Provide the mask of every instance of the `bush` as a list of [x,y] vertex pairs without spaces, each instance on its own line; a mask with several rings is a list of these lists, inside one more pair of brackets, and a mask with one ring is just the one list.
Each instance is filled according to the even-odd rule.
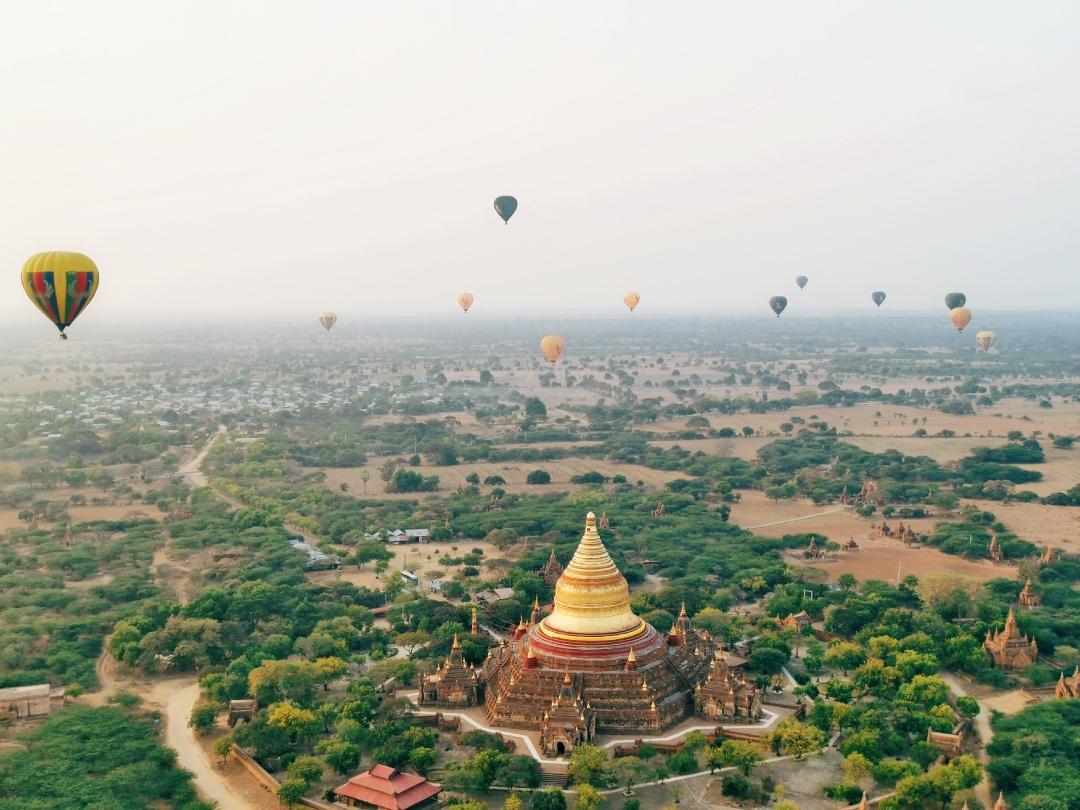
[[841,802],[847,805],[852,805],[857,803],[862,799],[863,790],[859,786],[844,783],[836,785],[826,785],[822,786],[822,791],[827,797]]
[[534,470],[527,475],[526,480],[526,484],[538,484],[545,485],[551,483],[551,478],[549,473],[543,470]]
[[750,782],[740,774],[732,774],[725,777],[722,781],[721,791],[722,795],[740,800],[748,798],[754,793],[753,788]]

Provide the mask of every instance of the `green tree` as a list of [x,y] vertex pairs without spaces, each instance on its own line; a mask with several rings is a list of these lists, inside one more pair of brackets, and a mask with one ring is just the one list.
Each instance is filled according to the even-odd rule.
[[561,789],[554,787],[533,794],[532,798],[530,799],[529,810],[566,810],[567,806],[565,795]]
[[410,763],[414,766],[421,775],[426,775],[427,771],[436,763],[437,755],[433,749],[425,747],[420,747],[412,750],[409,756]]
[[847,781],[853,784],[857,784],[862,780],[870,776],[873,770],[873,763],[865,756],[857,751],[854,751],[844,758],[843,765]]
[[979,715],[981,708],[977,700],[969,696],[961,696],[956,699],[956,707],[959,712],[969,719]]
[[342,659],[335,657],[324,657],[316,659],[315,664],[318,671],[318,679],[322,683],[324,690],[328,690],[331,683],[344,677],[348,674],[348,664]]
[[824,658],[824,662],[827,667],[840,669],[846,675],[848,671],[857,668],[866,662],[866,652],[861,646],[848,642],[834,642],[827,649]]
[[330,739],[320,741],[315,748],[316,753],[323,757],[327,764],[335,771],[343,776],[359,767],[362,757],[362,752],[358,745],[340,740]]
[[800,760],[811,754],[820,752],[824,746],[827,739],[825,732],[813,726],[803,726],[796,718],[789,717],[779,723],[774,731],[762,736],[762,742],[778,754],[782,756],[793,756],[796,760]]
[[202,703],[193,707],[188,722],[188,727],[194,729],[199,735],[205,735],[209,733],[216,727],[217,715],[226,708],[221,704],[217,703]]
[[596,810],[606,801],[606,797],[590,784],[580,784],[577,791],[577,795],[574,804],[574,810]]
[[287,772],[289,779],[301,780],[305,782],[309,785],[315,784],[321,781],[323,773],[323,765],[317,758],[308,756],[301,756],[288,765]]
[[310,785],[305,781],[297,779],[289,779],[279,785],[276,795],[283,806],[288,807],[295,806],[309,789]]
[[732,740],[725,740],[720,747],[720,760],[723,767],[734,767],[739,769],[748,778],[755,768],[764,761],[765,755],[759,745]]
[[592,785],[597,783],[603,772],[607,760],[606,751],[602,748],[585,743],[574,747],[571,755],[567,773],[571,780],[580,785]]
[[228,756],[232,749],[233,739],[231,735],[225,735],[214,742],[212,749],[215,756],[220,758],[222,767],[226,762]]
[[649,782],[653,775],[653,769],[644,761],[636,757],[619,757],[609,763],[606,769],[606,774],[610,782],[623,786],[628,794],[635,785]]

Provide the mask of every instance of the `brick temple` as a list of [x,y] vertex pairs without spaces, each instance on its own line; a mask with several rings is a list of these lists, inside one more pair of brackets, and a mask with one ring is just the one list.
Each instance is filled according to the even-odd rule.
[[995,634],[988,631],[982,647],[992,660],[993,666],[1005,669],[1020,670],[1036,662],[1038,658],[1038,649],[1034,638],[1029,639],[1020,634],[1011,608],[1004,629]]
[[715,655],[715,646],[707,633],[696,633],[684,609],[667,637],[630,611],[628,583],[612,561],[597,532],[595,516],[589,512],[583,537],[573,558],[557,580],[552,614],[542,619],[536,606],[527,626],[522,620],[510,641],[491,651],[478,676],[483,706],[492,725],[540,730],[541,750],[548,756],[568,755],[577,744],[594,741],[596,733],[656,734],[695,714],[717,719],[757,719],[760,715],[760,694],[753,684],[735,676]]

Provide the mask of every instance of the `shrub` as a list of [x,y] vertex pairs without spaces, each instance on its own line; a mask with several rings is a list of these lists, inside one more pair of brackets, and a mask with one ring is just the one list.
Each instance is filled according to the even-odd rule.
[[750,782],[740,774],[732,774],[724,777],[722,781],[721,789],[722,795],[737,799],[745,799],[750,797],[753,793],[753,788]]
[[526,480],[526,484],[538,484],[545,485],[550,483],[551,479],[550,474],[543,470],[534,470],[527,475]]

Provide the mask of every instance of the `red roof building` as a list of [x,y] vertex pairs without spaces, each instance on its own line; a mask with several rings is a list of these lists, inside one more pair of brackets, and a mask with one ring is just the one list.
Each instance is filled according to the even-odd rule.
[[403,810],[418,809],[433,803],[441,790],[440,786],[429,782],[421,776],[404,773],[385,765],[374,765],[370,770],[354,777],[334,791],[336,801],[348,807],[367,808],[384,808],[388,810]]

